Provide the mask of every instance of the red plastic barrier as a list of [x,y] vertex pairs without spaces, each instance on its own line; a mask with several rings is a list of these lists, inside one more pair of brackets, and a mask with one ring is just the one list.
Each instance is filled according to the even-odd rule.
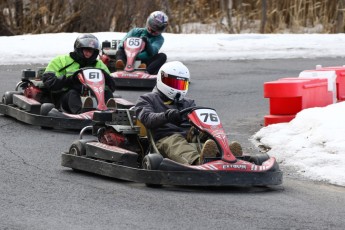
[[265,116],[265,126],[276,123],[283,122],[288,122],[294,118],[297,113],[306,108],[319,107],[326,106],[333,103],[333,92],[328,90],[328,84],[327,79],[311,78],[299,78],[284,78],[269,82],[264,83],[264,97],[269,98],[270,106],[270,115]]
[[296,115],[267,115],[265,116],[264,117],[264,125],[267,126],[271,124],[281,123],[285,122],[289,122],[293,119],[294,119]]
[[315,70],[305,70],[308,71],[334,71],[336,75],[336,97],[338,101],[344,101],[345,99],[345,66],[341,66],[325,67],[320,66],[322,65],[317,65]]

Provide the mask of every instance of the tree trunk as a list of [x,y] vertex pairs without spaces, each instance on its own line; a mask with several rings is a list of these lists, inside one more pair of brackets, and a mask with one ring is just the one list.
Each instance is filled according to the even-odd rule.
[[334,32],[339,33],[343,33],[344,31],[344,12],[345,0],[339,0],[337,6],[338,4],[337,8],[337,12],[336,25],[336,31]]
[[262,3],[261,12],[261,16],[260,29],[260,33],[264,34],[265,33],[265,29],[267,18],[267,4],[266,0],[262,0],[261,3]]

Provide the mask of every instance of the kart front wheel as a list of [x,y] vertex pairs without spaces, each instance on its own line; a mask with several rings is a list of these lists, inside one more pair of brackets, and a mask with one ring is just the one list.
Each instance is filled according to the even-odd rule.
[[[159,154],[155,153],[151,153],[147,155],[143,158],[142,167],[143,169],[152,170],[158,170],[160,165],[163,160],[163,157]],[[163,185],[158,184],[154,184],[146,183],[146,186],[149,187],[154,188],[158,188],[162,186]]]
[[250,156],[249,160],[250,162],[255,164],[258,165],[262,165],[263,161],[264,162],[270,158],[268,154],[264,153],[259,153],[261,154],[257,154]]
[[158,170],[159,167],[163,159],[163,157],[159,154],[153,153],[145,156],[142,163],[142,168],[149,170]]
[[73,155],[78,156],[86,155],[85,142],[84,144],[81,140],[77,140],[75,141],[74,141],[70,147],[69,152],[69,154]]
[[55,105],[52,103],[43,103],[41,106],[40,111],[40,115],[45,116],[47,116],[50,111],[54,108],[55,108]]

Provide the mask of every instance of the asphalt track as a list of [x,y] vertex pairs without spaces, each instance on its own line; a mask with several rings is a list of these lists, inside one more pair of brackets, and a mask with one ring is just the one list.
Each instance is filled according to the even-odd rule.
[[[244,187],[209,188],[180,187],[168,186],[156,189],[147,187],[143,184],[127,182],[74,171],[60,166],[60,156],[78,136],[76,132],[56,130],[45,130],[18,122],[13,119],[0,115],[0,229],[26,229],[30,230],[65,229],[282,229],[345,229],[344,211],[345,203],[345,188],[307,180],[297,174],[291,169],[284,168],[284,182],[281,186],[248,188]],[[268,100],[263,98],[263,83],[285,77],[296,77],[301,70],[314,68],[317,63],[326,66],[344,65],[343,60],[331,58],[323,59],[254,60],[207,62],[186,62],[192,74],[192,81],[188,95],[196,100],[197,105],[212,107],[216,109],[230,140],[239,140],[247,153],[258,151],[248,139],[263,126],[263,116],[268,113]],[[21,75],[21,70],[27,68],[36,69],[39,65],[30,66],[0,66],[0,95],[6,91],[13,90]],[[138,96],[147,91],[132,91],[127,89],[116,91],[125,98],[134,102]]]

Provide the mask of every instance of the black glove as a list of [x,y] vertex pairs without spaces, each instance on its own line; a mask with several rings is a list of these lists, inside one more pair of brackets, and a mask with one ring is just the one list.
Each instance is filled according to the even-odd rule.
[[148,38],[145,36],[143,36],[142,39],[147,45],[148,42]]
[[73,86],[81,84],[80,83],[80,82],[78,78],[79,71],[78,73],[78,71],[76,72],[72,75],[68,77],[64,76],[63,75],[64,87],[74,88],[73,87]]
[[178,125],[182,123],[182,118],[180,114],[180,111],[176,109],[168,109],[165,113],[165,118],[171,123]]

